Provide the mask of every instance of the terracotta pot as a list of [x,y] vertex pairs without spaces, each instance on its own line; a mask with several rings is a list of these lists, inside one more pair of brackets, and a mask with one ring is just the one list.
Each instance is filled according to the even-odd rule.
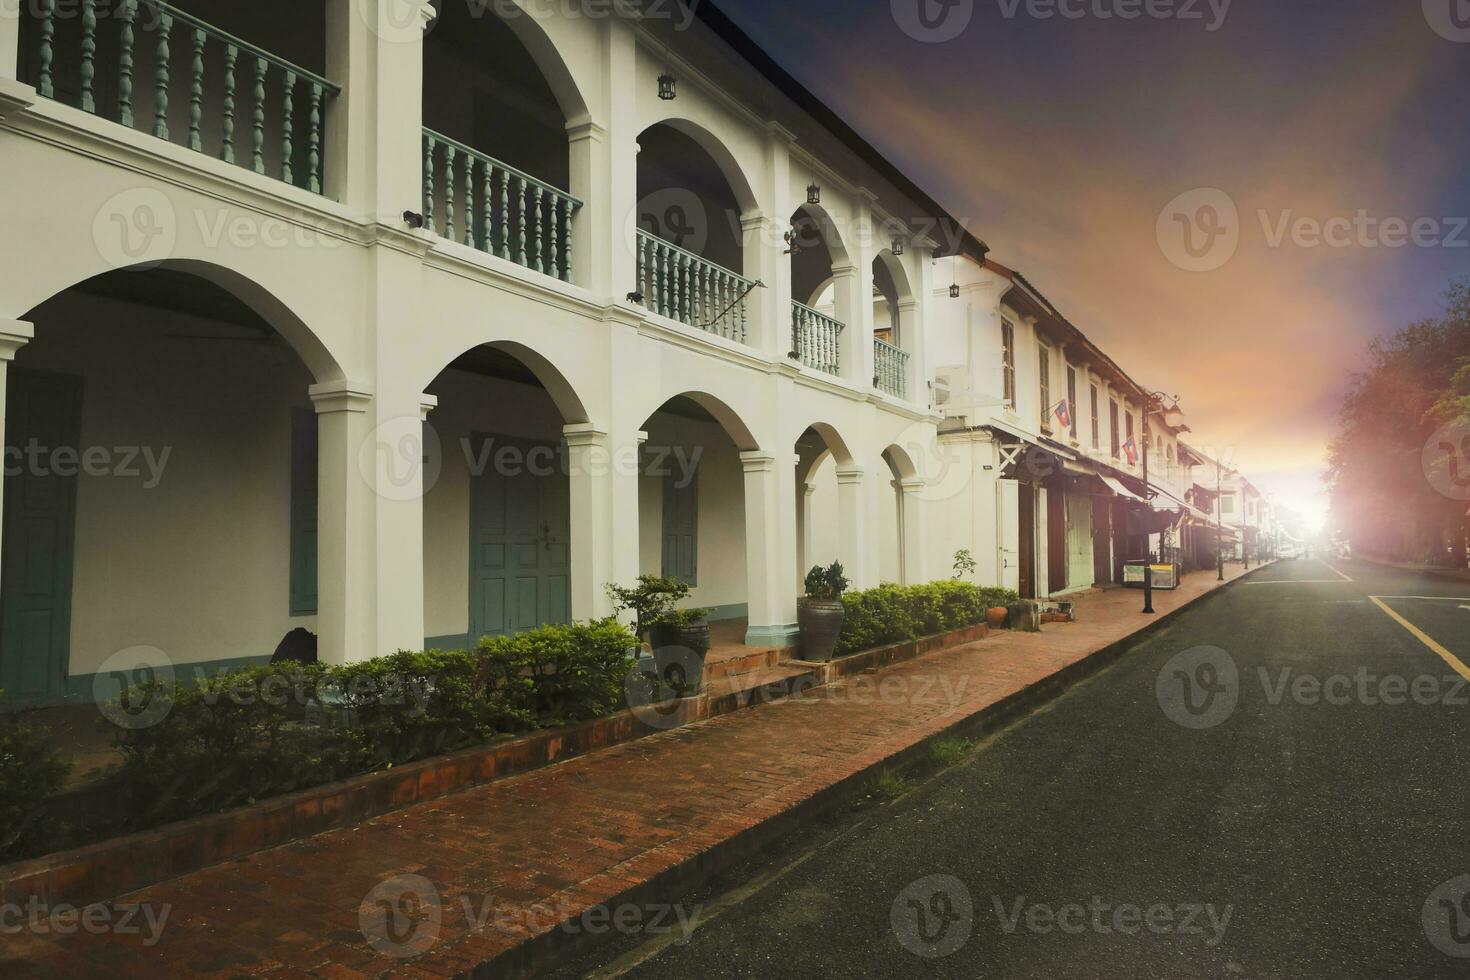
[[799,603],[798,620],[801,636],[802,659],[812,662],[826,662],[833,658],[845,616],[845,610],[840,601],[805,599]]
[[996,629],[1003,628],[1007,620],[1010,611],[1005,607],[992,607],[987,610],[986,617],[987,624],[992,628]]
[[711,645],[708,621],[701,619],[684,625],[661,624],[652,628],[651,635],[655,665],[660,681],[680,697],[691,696],[703,690],[705,661]]

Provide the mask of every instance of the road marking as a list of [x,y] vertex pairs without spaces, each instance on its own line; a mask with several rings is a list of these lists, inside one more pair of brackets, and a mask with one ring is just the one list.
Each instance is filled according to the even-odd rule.
[[1440,657],[1463,678],[1470,681],[1470,669],[1451,652],[1391,608],[1379,596],[1369,596],[1370,600]]
[[1318,558],[1317,561],[1339,576],[1343,581],[1353,582],[1354,580],[1338,569],[1324,561]]
[[1249,581],[1244,584],[1257,586],[1264,585],[1288,585],[1311,584],[1342,584],[1342,581],[1338,579],[1326,580],[1286,580],[1273,580]]
[[1399,595],[1397,596],[1387,595],[1377,597],[1388,600],[1412,600],[1435,601],[1449,601],[1463,603],[1470,602],[1470,598],[1457,597],[1421,596]]

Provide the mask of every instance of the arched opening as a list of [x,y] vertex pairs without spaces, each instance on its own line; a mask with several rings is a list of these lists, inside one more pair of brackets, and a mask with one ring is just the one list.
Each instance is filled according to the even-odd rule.
[[284,334],[310,334],[302,323],[263,316],[255,306],[208,278],[171,268],[113,271],[70,287],[26,314],[36,335],[17,351],[6,375],[4,519],[0,532],[0,683],[10,704],[47,704],[92,698],[92,681],[113,654],[137,645],[158,648],[176,665],[232,666],[267,660],[290,630],[318,631],[318,415],[308,393],[311,384],[339,376],[337,366],[313,338],[311,367]]
[[828,212],[818,206],[802,205],[791,217],[792,322],[793,352],[803,365],[834,375],[841,373],[846,296],[840,294],[846,283],[836,276],[851,274],[840,234]]
[[881,455],[888,479],[877,490],[880,501],[876,524],[881,580],[906,585],[917,584],[915,570],[919,556],[914,551],[913,534],[922,532],[915,509],[917,499],[910,493],[917,478],[917,471],[912,459],[904,449],[896,445],[886,448]]
[[798,582],[803,581],[810,568],[840,562],[846,567],[849,579],[856,583],[864,580],[861,541],[851,537],[854,526],[859,524],[862,509],[861,490],[863,476],[845,442],[831,425],[819,423],[805,429],[795,443],[797,462],[795,487],[798,543]]
[[437,16],[425,41],[423,99],[425,180],[424,211],[427,226],[445,237],[563,280],[573,280],[572,225],[581,202],[572,186],[567,122],[585,118],[586,107],[558,53],[534,18],[520,13],[508,18],[480,5],[449,2],[437,4]]
[[913,322],[913,297],[903,265],[890,249],[884,249],[876,256],[872,265],[874,315],[873,319],[874,375],[878,389],[900,398],[907,397],[909,348],[917,338],[909,335],[916,326]]
[[563,430],[567,425],[587,421],[585,408],[567,380],[542,356],[516,343],[487,343],[465,352],[445,367],[425,389],[437,402],[428,415],[424,437],[429,460],[423,475],[424,589],[426,646],[445,649],[472,646],[482,637],[513,634],[549,624],[570,622],[574,615],[573,537],[592,530],[576,525],[584,518],[572,512],[572,480],[576,477]]
[[715,662],[743,647],[749,622],[749,578],[747,568],[745,477],[740,453],[758,449],[749,428],[727,404],[705,393],[689,392],[668,399],[642,426],[648,437],[640,451],[639,506],[639,566],[641,573],[673,579],[690,586],[691,594],[684,606],[708,609],[714,647],[710,657]]
[[733,157],[706,131],[678,119],[652,125],[639,136],[637,176],[638,207],[636,241],[640,295],[645,305],[657,313],[684,324],[744,343],[748,328],[747,298],[756,283],[744,276],[744,240],[740,217],[753,206],[754,198]]

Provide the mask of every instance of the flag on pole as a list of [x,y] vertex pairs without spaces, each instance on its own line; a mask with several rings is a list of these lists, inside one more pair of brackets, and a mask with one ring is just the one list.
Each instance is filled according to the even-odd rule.
[[1056,407],[1054,413],[1062,429],[1067,430],[1071,430],[1071,412],[1070,405],[1068,400],[1062,400]]
[[1122,448],[1126,455],[1130,465],[1136,465],[1138,461],[1138,449],[1134,438],[1130,437],[1124,444]]

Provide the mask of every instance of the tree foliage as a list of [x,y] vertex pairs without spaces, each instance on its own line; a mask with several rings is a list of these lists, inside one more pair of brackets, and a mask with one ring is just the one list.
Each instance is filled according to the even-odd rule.
[[1367,367],[1354,377],[1339,413],[1338,434],[1329,447],[1329,480],[1334,520],[1359,552],[1395,560],[1465,565],[1466,501],[1442,494],[1425,474],[1425,446],[1439,427],[1455,420],[1470,420],[1470,279],[1452,284],[1442,314],[1406,327],[1369,345]]

